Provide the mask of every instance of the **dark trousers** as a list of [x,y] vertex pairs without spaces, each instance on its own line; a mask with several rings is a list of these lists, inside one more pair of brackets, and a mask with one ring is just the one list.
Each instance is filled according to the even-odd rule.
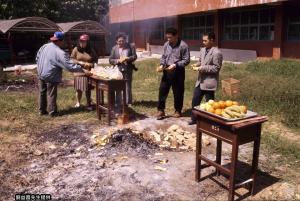
[[[128,104],[132,104],[132,83],[133,75],[133,71],[130,67],[127,71],[122,72],[123,78],[127,80],[126,83],[126,103]],[[117,104],[121,104],[121,102],[122,94],[117,92],[116,95],[116,102]]]
[[[206,101],[213,100],[214,100],[214,95],[215,91],[202,90],[201,91],[200,86],[196,87],[195,86],[192,102],[192,108],[194,108],[196,106],[200,105],[201,102],[204,96],[205,96]],[[196,118],[193,114],[192,112],[191,117],[191,118],[194,122],[196,119]]]
[[[123,72],[122,71],[123,78],[127,80],[126,83],[126,104],[132,104],[133,99],[132,92],[132,81],[133,73],[132,69],[128,69],[127,71]],[[121,111],[121,109],[123,94],[119,91],[115,93],[115,96],[113,92],[112,97],[116,97],[115,98],[116,108],[115,112],[120,113]]]
[[181,112],[182,108],[183,108],[184,92],[185,70],[180,70],[182,71],[168,72],[164,72],[163,76],[161,80],[159,91],[159,95],[158,108],[159,111],[163,111],[165,109],[165,105],[167,97],[171,87],[173,92],[174,98],[174,107],[176,111]]
[[57,111],[57,106],[56,102],[57,98],[57,89],[58,83],[53,83],[47,82],[43,80],[39,80],[39,111],[44,113],[45,112],[47,111],[47,98],[49,103],[48,110],[49,114],[58,112]]

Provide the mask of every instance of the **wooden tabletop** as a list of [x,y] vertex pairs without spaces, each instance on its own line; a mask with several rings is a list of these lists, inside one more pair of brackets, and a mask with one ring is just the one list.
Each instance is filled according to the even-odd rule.
[[125,79],[118,80],[116,79],[106,79],[95,75],[91,75],[93,76],[90,76],[90,78],[98,81],[109,82],[123,82],[127,80]]
[[199,110],[193,109],[192,113],[193,112],[196,116],[199,116],[208,119],[226,126],[230,126],[234,129],[238,129],[244,127],[249,126],[253,124],[262,123],[268,121],[268,117],[266,116],[258,116],[245,119],[243,119],[235,121],[227,121],[209,114],[207,113],[205,113]]

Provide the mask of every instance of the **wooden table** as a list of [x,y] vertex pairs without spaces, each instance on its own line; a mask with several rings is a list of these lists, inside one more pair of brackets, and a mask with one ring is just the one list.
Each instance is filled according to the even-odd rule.
[[[91,84],[95,86],[96,92],[96,107],[97,115],[99,120],[101,119],[101,115],[106,113],[107,117],[108,125],[111,125],[112,116],[115,103],[115,93],[119,91],[122,95],[122,117],[126,116],[128,111],[128,107],[126,101],[126,81],[125,79],[119,80],[113,80],[103,79],[99,77],[95,76],[91,76],[90,79]],[[104,98],[104,92],[108,93],[107,94],[107,103],[105,103]]]
[[[195,178],[198,183],[201,177],[201,169],[211,166],[216,167],[216,174],[219,176],[221,172],[229,176],[229,189],[228,201],[234,201],[234,196],[235,190],[243,185],[250,183],[251,185],[251,194],[254,195],[255,191],[256,174],[258,165],[259,151],[260,144],[261,132],[262,123],[268,120],[266,116],[259,116],[237,121],[232,122],[226,121],[208,114],[195,109],[193,109],[193,112],[197,118],[197,124],[196,151],[196,161]],[[253,151],[253,158],[251,166],[251,174],[250,178],[238,184],[235,182],[237,162],[238,160],[238,151],[239,145],[245,144],[250,142],[254,142]],[[214,162],[201,154],[202,150],[202,135],[203,133],[213,137],[217,139],[216,154],[216,159]],[[221,161],[222,143],[223,141],[230,144],[232,146],[231,163],[230,169],[226,168],[221,165]],[[203,161],[207,164],[201,165],[201,161]]]

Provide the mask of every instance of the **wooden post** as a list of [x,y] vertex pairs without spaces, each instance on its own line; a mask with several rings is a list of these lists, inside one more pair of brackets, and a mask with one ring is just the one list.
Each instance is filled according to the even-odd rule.
[[280,59],[282,56],[282,50],[283,32],[283,11],[283,5],[281,4],[277,6],[276,5],[275,12],[275,16],[274,33],[273,50],[273,58],[276,59]]

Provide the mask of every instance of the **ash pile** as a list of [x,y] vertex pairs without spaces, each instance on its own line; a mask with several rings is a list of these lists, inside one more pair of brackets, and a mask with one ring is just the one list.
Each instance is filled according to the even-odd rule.
[[102,155],[103,156],[105,156],[117,154],[140,155],[148,155],[160,149],[160,147],[148,139],[145,139],[142,134],[136,133],[134,132],[130,129],[124,129],[122,130],[118,130],[112,133],[103,136],[95,135],[92,136],[92,144],[99,147],[103,150]]
[[[196,147],[196,134],[185,130],[178,125],[174,124],[164,131],[165,130],[160,129],[156,131],[146,131],[140,132],[129,128],[121,130],[111,130],[108,134],[104,135],[100,135],[100,133],[97,133],[92,136],[92,144],[98,147],[102,150],[105,155],[109,154],[128,153],[135,153],[145,155],[153,153],[154,150],[188,151],[195,151]],[[204,146],[209,146],[211,143],[209,137],[203,136],[202,142]]]

